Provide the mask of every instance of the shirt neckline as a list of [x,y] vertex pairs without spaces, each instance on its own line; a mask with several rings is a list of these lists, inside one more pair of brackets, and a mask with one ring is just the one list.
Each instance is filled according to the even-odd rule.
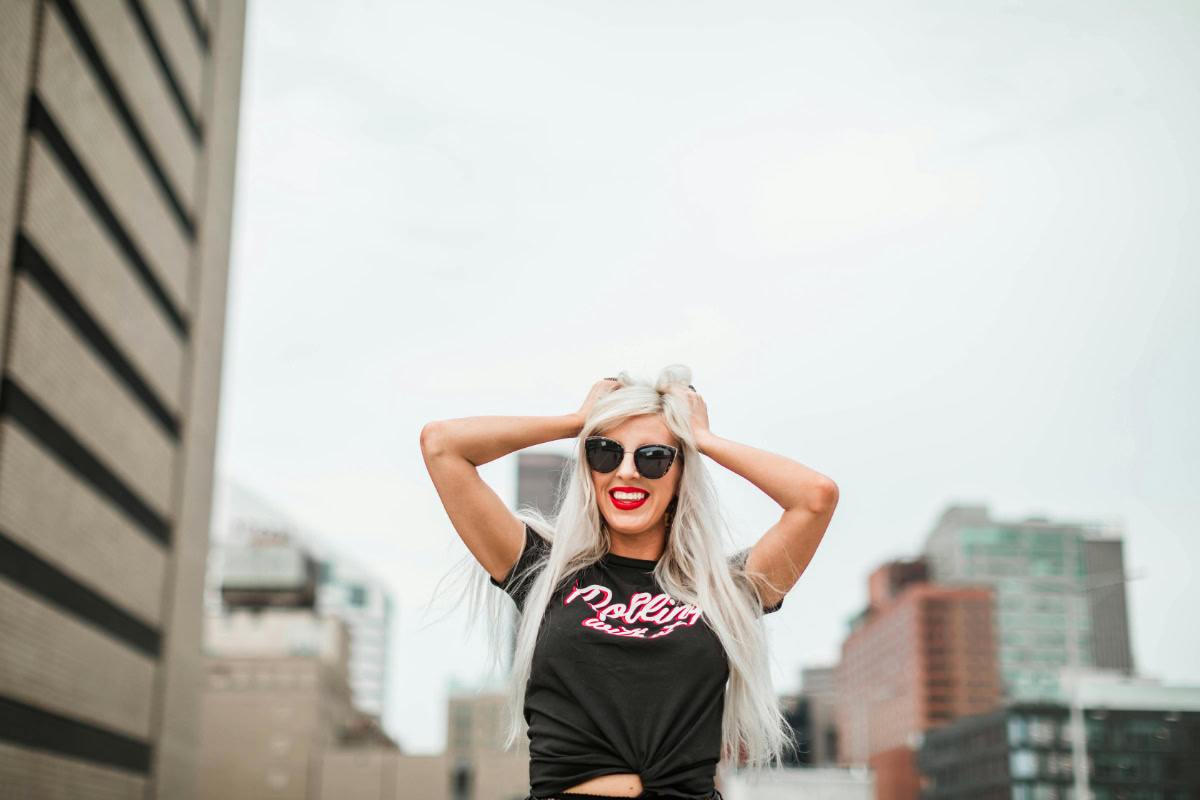
[[658,560],[637,559],[614,554],[610,552],[602,556],[601,560],[608,565],[622,566],[634,568],[648,572],[652,572],[655,568]]

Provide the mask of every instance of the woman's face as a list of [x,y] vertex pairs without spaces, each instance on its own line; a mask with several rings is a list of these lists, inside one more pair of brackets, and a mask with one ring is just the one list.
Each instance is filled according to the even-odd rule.
[[[621,424],[598,435],[617,441],[625,448],[625,454],[619,467],[608,473],[591,472],[594,486],[601,513],[611,531],[626,534],[640,534],[657,528],[665,533],[664,512],[677,491],[682,467],[678,454],[664,477],[656,479],[645,478],[637,470],[633,457],[635,449],[646,444],[664,444],[678,448],[679,444],[662,419],[654,415],[631,417]],[[613,492],[648,495],[636,508],[629,508],[630,503],[614,497]]]

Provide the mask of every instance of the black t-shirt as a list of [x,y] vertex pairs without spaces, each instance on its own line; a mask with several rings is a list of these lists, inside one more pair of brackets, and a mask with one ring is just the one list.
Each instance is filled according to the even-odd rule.
[[[713,793],[715,769],[720,757],[722,715],[729,670],[725,651],[696,608],[667,597],[652,579],[655,562],[608,554],[556,589],[547,608],[533,656],[523,713],[529,726],[531,794],[547,798],[597,776],[618,773],[639,773],[644,789],[687,800],[707,798]],[[514,591],[510,581],[543,554],[549,543],[527,526],[522,556],[502,581],[490,581],[510,594],[522,612],[531,577]],[[783,600],[763,612],[779,610]]]

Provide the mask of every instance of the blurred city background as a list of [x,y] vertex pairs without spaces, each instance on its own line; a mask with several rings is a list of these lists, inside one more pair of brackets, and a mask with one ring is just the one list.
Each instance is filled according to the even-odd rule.
[[[629,3],[164,0],[3,0],[0,39],[0,383],[0,798],[519,800],[529,792],[527,748],[503,749],[505,659],[492,671],[480,620],[472,630],[452,573],[469,555],[447,520],[419,456],[418,431],[429,420],[484,414],[555,415],[576,411],[594,381],[622,369],[650,377],[669,362],[691,365],[716,434],[794,457],[838,482],[840,505],[814,562],[767,625],[778,698],[801,744],[782,768],[759,772],[723,762],[717,782],[727,800],[1200,799],[1200,536],[1200,319],[1200,208],[1200,52],[1200,7],[1190,2]],[[571,443],[556,441],[480,468],[502,497],[550,511]],[[711,463],[734,550],[754,544],[779,510],[751,484]]]

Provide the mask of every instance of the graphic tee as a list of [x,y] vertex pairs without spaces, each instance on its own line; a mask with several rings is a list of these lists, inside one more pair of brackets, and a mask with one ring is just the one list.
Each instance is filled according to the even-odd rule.
[[[725,651],[715,633],[703,621],[700,609],[667,596],[652,579],[656,562],[609,554],[555,589],[539,631],[526,690],[524,713],[530,742],[530,789],[535,798],[547,798],[597,776],[618,773],[639,773],[644,790],[675,798],[699,800],[712,796],[721,743],[721,723],[729,670]],[[502,581],[491,578],[493,584],[507,591],[522,612],[532,576],[514,589],[510,582],[545,553],[550,544],[526,525],[525,543],[519,559]],[[783,600],[763,612],[778,611]]]

